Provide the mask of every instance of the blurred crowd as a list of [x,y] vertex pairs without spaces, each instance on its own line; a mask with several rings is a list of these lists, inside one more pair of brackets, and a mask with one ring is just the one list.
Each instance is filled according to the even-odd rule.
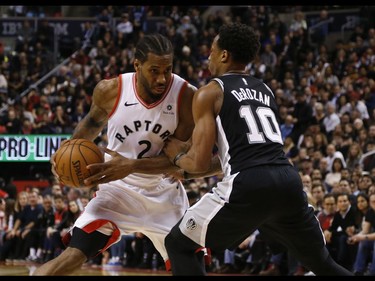
[[[85,48],[73,50],[68,63],[38,86],[33,86],[54,67],[51,63],[53,31],[45,19],[34,31],[26,19],[16,39],[15,49],[7,54],[0,41],[0,108],[7,107],[0,117],[0,134],[71,134],[77,124],[85,115],[90,107],[93,88],[102,79],[116,77],[121,73],[133,71],[134,49],[138,39],[147,33],[149,16],[162,16],[166,18],[158,31],[170,38],[175,48],[174,72],[199,88],[211,79],[207,66],[211,43],[221,25],[228,22],[244,22],[258,30],[262,45],[257,59],[246,67],[248,72],[266,83],[273,92],[279,106],[281,127],[285,153],[299,172],[310,204],[314,206],[331,253],[338,262],[357,274],[375,274],[374,240],[365,241],[370,250],[365,257],[362,243],[349,238],[364,235],[362,227],[364,221],[370,221],[369,233],[374,233],[375,191],[375,80],[375,27],[372,20],[359,21],[347,39],[339,38],[331,48],[326,41],[330,33],[329,11],[323,7],[319,12],[320,25],[311,33],[303,10],[297,7],[265,6],[231,7],[228,12],[218,9],[202,18],[207,6],[93,6],[89,11],[98,19],[95,24],[88,23],[77,47],[85,40]],[[56,182],[51,178],[49,188],[44,190],[32,189],[16,194],[5,191],[13,186],[11,182],[2,184],[3,196],[0,212],[0,260],[10,263],[21,263],[26,261],[44,262],[59,254],[63,248],[61,238],[93,194],[93,190],[71,189]],[[235,250],[213,254],[213,262],[207,269],[212,272],[269,275],[305,275],[310,273],[288,254],[282,251],[279,255],[272,255],[267,244],[258,233],[254,233]],[[96,260],[91,260],[88,264],[107,266],[127,266],[145,268],[163,268],[163,263],[149,240],[140,233],[124,237],[115,247]],[[183,181],[192,205],[220,179],[220,176]],[[106,131],[95,140],[99,144],[106,145]],[[280,13],[290,13],[290,21],[281,20]],[[114,26],[112,18],[121,18]],[[27,95],[19,95],[29,88]]]

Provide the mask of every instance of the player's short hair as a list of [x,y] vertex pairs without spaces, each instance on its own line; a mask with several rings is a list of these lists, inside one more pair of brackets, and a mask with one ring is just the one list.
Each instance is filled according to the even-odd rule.
[[148,56],[149,52],[159,56],[173,54],[174,50],[171,41],[166,37],[160,34],[156,33],[154,34],[150,34],[146,35],[137,42],[135,54],[135,59],[137,59],[143,63],[143,62],[147,61]]
[[260,48],[259,36],[252,27],[245,24],[239,23],[233,23],[221,26],[219,30],[219,38],[217,42],[218,47],[222,50],[227,50],[232,56],[232,60],[236,62],[249,63],[255,59]]

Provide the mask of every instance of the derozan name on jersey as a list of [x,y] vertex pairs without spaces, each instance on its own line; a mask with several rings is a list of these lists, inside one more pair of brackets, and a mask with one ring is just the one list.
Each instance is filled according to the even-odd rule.
[[238,92],[237,90],[232,90],[231,92],[234,97],[240,102],[243,100],[255,100],[262,103],[268,105],[266,106],[270,106],[270,97],[266,95],[264,95],[260,92],[257,91],[253,89],[245,88],[240,88]]

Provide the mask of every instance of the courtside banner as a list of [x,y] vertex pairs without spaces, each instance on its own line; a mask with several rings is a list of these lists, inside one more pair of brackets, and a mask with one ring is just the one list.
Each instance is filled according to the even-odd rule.
[[40,162],[49,161],[52,154],[59,148],[60,144],[63,140],[69,139],[72,135],[63,134],[65,135],[0,135],[0,162]]

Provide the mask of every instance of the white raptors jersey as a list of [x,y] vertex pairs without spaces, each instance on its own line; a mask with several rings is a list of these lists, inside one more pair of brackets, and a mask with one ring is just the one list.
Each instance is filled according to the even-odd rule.
[[[172,78],[163,97],[158,101],[152,104],[145,103],[138,95],[136,88],[136,75],[134,72],[119,75],[119,92],[115,106],[109,117],[107,135],[108,133],[108,148],[117,152],[127,158],[137,159],[157,156],[162,150],[166,139],[173,134],[178,125],[180,96],[187,86],[187,82],[176,74],[172,74]],[[153,175],[136,173],[125,177],[122,181],[127,184],[144,188],[158,186],[163,176],[164,175]],[[105,154],[106,160],[110,159],[110,155]]]

